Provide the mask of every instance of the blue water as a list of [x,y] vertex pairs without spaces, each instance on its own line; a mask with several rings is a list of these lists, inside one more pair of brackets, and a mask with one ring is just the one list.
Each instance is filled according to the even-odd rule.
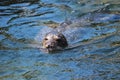
[[[0,80],[119,80],[120,78],[120,29],[119,27],[120,23],[119,0],[102,0],[104,1],[87,0],[81,1],[83,0],[35,0],[25,1],[21,0],[17,1],[13,0],[9,1],[9,0],[0,1]],[[61,23],[68,21],[67,20],[72,22],[70,26],[63,31],[63,33],[66,37],[69,43],[70,47],[66,49],[61,51],[55,52],[51,54],[46,53],[38,48],[38,46],[41,46],[42,39],[46,33],[54,29],[54,27],[58,27]]]

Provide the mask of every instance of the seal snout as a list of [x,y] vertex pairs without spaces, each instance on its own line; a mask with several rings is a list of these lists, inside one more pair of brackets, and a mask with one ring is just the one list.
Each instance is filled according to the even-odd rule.
[[46,43],[46,48],[54,48],[55,46],[55,45],[51,43],[55,43],[53,42],[50,43],[50,41],[47,45]]

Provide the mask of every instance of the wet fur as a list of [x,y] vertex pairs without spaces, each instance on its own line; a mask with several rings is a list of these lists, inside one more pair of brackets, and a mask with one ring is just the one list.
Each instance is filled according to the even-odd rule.
[[64,48],[68,46],[68,45],[67,41],[65,37],[62,33],[56,32],[49,32],[49,34],[48,32],[43,40],[42,45],[44,49],[46,49],[47,52],[51,52],[59,50]]

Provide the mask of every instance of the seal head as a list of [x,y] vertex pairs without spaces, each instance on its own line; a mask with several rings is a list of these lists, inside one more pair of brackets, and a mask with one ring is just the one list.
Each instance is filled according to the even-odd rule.
[[65,37],[62,33],[56,32],[48,32],[50,33],[46,34],[45,38],[43,40],[42,44],[43,48],[47,50],[47,52],[51,52],[59,50],[61,50],[66,47],[68,46],[68,45],[67,41]]

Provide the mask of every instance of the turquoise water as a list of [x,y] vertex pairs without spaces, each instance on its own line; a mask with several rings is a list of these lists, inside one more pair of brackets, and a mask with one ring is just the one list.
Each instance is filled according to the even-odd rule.
[[[4,1],[0,1],[0,80],[119,80],[120,78],[120,30],[119,26],[120,24],[120,9],[119,0],[105,0],[101,1],[97,0],[59,0],[24,0],[26,1],[21,0],[17,1],[13,0],[6,0]],[[52,54],[48,54],[38,48],[38,46],[42,45],[36,45],[36,41],[38,41],[37,43],[41,43],[41,41],[45,34],[61,24],[67,20],[73,21],[69,28],[62,32],[66,37],[69,43],[73,47],[61,51],[55,52]]]

